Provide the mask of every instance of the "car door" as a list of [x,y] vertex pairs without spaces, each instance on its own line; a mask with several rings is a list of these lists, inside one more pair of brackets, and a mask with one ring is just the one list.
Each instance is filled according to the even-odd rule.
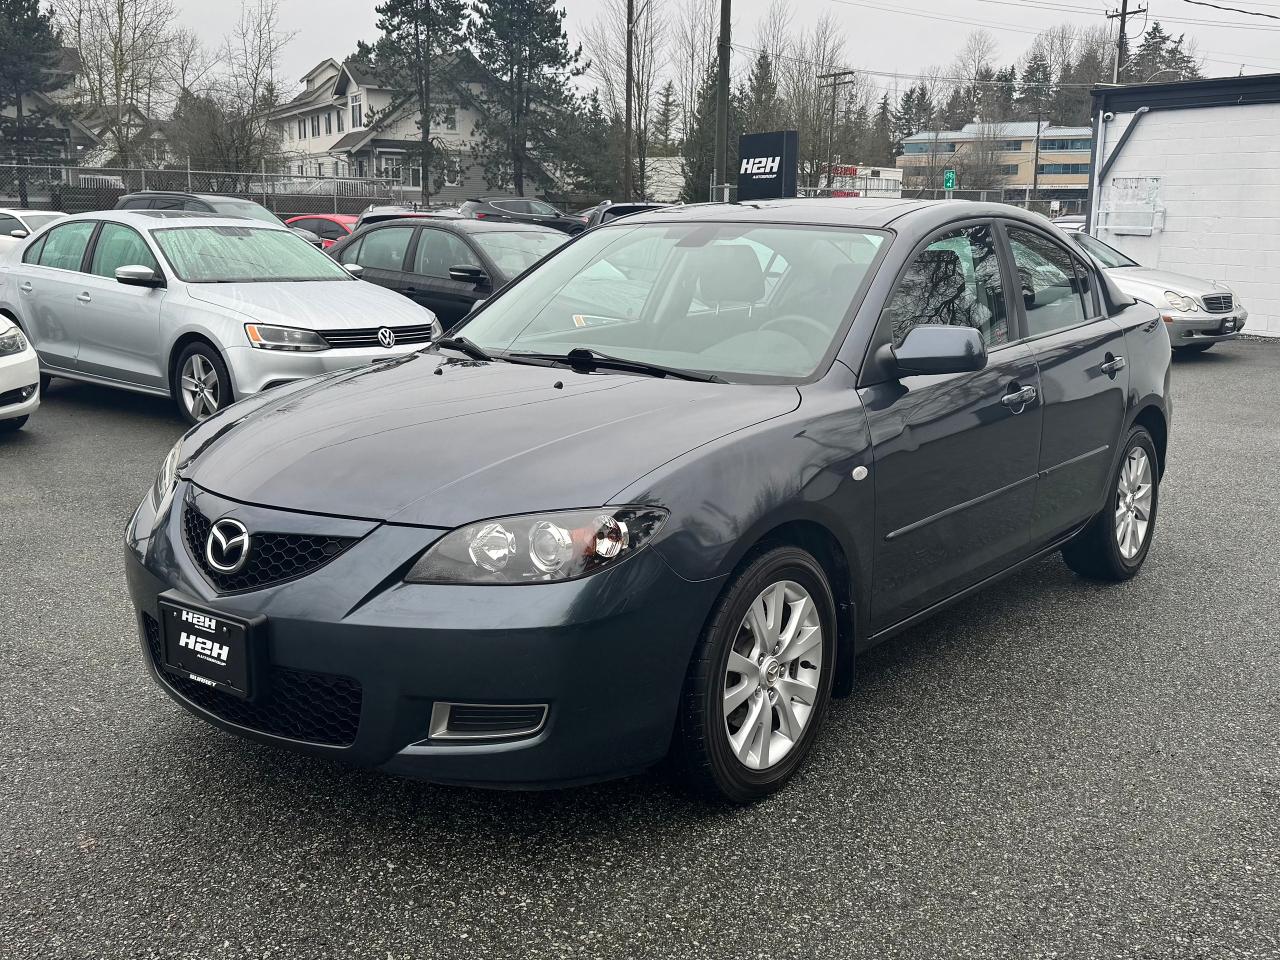
[[355,250],[349,247],[343,251],[342,260],[343,264],[356,263],[364,269],[361,278],[404,294],[410,285],[406,264],[414,236],[414,226],[396,225],[372,228],[360,239]]
[[1022,223],[1004,222],[1004,231],[1020,289],[1017,306],[1040,370],[1044,425],[1038,468],[1040,476],[1032,528],[1037,541],[1048,542],[1087,520],[1100,508],[1108,484],[1125,415],[1128,385],[1123,330],[1103,314],[1095,272],[1050,234]]
[[81,289],[77,294],[78,368],[87,374],[141,386],[163,389],[167,382],[160,330],[161,312],[166,290],[121,284],[115,278],[115,270],[125,266],[146,266],[162,276],[160,265],[146,241],[136,230],[123,224],[103,222],[90,247],[87,270],[80,275]]
[[898,377],[860,389],[873,447],[876,513],[871,618],[875,631],[890,628],[1030,555],[1028,530],[1033,510],[1041,428],[1041,409],[1036,400],[1038,377],[1034,356],[1020,339],[1016,314],[1009,309],[1010,274],[991,221],[972,221],[943,228],[923,242],[901,274],[881,316],[875,349],[899,346],[914,326],[939,324],[972,326],[982,331],[989,357],[983,370],[956,374]]
[[77,369],[76,360],[79,351],[77,297],[81,291],[81,270],[90,239],[97,225],[94,220],[78,220],[53,226],[23,251],[22,268],[14,270],[11,280],[16,286],[24,324],[45,367],[70,371]]
[[449,271],[454,266],[481,266],[481,258],[458,236],[445,230],[431,227],[421,227],[419,231],[406,293],[412,299],[434,312],[445,329],[451,328],[470,312],[476,300],[488,296],[491,288],[487,282],[481,285],[451,279]]

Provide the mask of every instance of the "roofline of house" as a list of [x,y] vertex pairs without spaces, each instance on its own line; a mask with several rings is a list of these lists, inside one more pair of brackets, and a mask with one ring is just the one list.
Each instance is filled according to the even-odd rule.
[[1177,109],[1280,102],[1280,73],[1138,84],[1095,86],[1091,91],[1094,113],[1109,111],[1127,113],[1144,106],[1154,109]]

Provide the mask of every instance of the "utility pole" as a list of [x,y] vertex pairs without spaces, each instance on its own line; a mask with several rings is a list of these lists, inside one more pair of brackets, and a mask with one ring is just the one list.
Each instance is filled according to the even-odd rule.
[[729,104],[731,0],[721,0],[720,30],[718,46],[718,63],[714,160],[714,176],[716,183],[726,194],[719,199],[727,199],[728,117]]
[[1121,0],[1119,11],[1109,11],[1106,15],[1109,20],[1119,19],[1116,56],[1113,68],[1113,83],[1119,84],[1120,80],[1120,72],[1127,58],[1127,21],[1130,16],[1136,16],[1147,12],[1147,7],[1143,7],[1130,11],[1127,0]]
[[[828,152],[827,188],[833,188],[834,166],[834,147],[837,116],[838,89],[840,85],[856,84],[858,72],[852,69],[819,75],[815,78],[820,82],[825,81],[830,81],[832,100],[831,104]],[[814,186],[819,185],[815,181]]]
[[1043,99],[1046,91],[1042,89],[1037,97],[1037,107],[1035,136],[1033,148],[1033,182],[1031,199],[1038,199],[1039,161],[1040,151],[1039,147],[1040,141],[1042,117]]
[[632,112],[633,94],[633,56],[635,13],[635,0],[627,0],[626,17],[625,86],[624,153],[624,163],[622,185],[622,198],[623,202],[632,200],[632,162],[633,116]]

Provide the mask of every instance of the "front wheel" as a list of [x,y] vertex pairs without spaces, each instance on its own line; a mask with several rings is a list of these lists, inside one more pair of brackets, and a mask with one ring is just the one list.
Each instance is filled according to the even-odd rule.
[[1140,570],[1150,548],[1159,501],[1158,457],[1150,434],[1143,426],[1134,426],[1128,434],[1121,459],[1112,480],[1111,492],[1106,505],[1083,532],[1063,548],[1062,553],[1067,565],[1078,574],[1089,579],[1119,581],[1130,579]]
[[0,434],[19,431],[26,423],[29,416],[23,416],[4,420],[0,420]]
[[802,763],[817,735],[829,704],[834,668],[836,632],[835,602],[824,570],[810,554],[795,547],[779,547],[761,554],[739,575],[719,602],[691,660],[682,697],[675,747],[688,785],[699,793],[738,804],[778,791]]
[[234,401],[229,373],[218,351],[206,342],[193,342],[185,348],[175,364],[176,377],[173,386],[173,396],[185,421],[189,424],[197,424]]

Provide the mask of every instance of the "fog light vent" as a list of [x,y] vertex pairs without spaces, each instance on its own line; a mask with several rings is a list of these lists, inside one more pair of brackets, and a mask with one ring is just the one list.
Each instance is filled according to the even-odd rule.
[[484,704],[436,702],[431,712],[430,740],[482,740],[509,739],[532,736],[541,730],[546,720],[548,709],[547,704]]

